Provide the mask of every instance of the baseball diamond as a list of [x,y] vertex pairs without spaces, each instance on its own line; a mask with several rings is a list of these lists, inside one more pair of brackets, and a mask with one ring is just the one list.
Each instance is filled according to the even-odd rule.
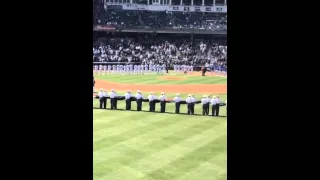
[[93,0],[93,136],[93,179],[98,180],[227,180],[227,0]]

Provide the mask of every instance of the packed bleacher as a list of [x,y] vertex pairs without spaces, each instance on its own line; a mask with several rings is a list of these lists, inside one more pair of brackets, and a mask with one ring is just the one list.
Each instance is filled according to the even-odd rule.
[[155,37],[147,34],[142,34],[129,37],[119,37],[110,35],[107,37],[97,38],[93,46],[93,62],[122,62],[131,63],[135,62],[141,64],[166,64],[172,67],[175,64],[184,65],[203,66],[207,64],[217,64],[226,66],[227,62],[227,46],[225,41],[218,41],[214,39],[208,40],[202,39],[204,40],[199,39],[192,42],[188,39],[179,38],[173,39],[164,35]]
[[[195,38],[183,37],[177,34],[169,35],[158,35],[148,34],[122,35],[118,36],[112,32],[105,36],[100,36],[94,37],[93,48],[93,63],[119,63],[152,64],[165,64],[170,67],[174,65],[188,65],[199,66],[212,65],[227,66],[227,50],[226,39],[220,40],[210,37]],[[124,6],[118,3],[104,5],[103,0],[93,0],[93,24],[95,28],[98,25],[111,25],[106,27],[115,27],[119,29],[128,28],[159,29],[192,29],[197,32],[201,29],[216,31],[217,30],[227,31],[227,13],[223,12],[175,11],[160,11],[138,10],[132,10],[124,9]],[[211,1],[193,0],[193,5],[198,6],[204,5],[213,7]],[[172,5],[181,5],[181,1],[179,0],[171,0]],[[183,0],[182,5],[189,5],[190,0]],[[139,0],[132,0],[133,3],[143,3]],[[218,3],[225,2],[224,0],[216,1],[216,7]],[[127,6],[134,6],[132,3]],[[130,0],[126,0],[128,3]]]
[[[205,29],[214,31],[216,30],[220,30],[227,31],[227,13],[209,12],[200,12],[178,11],[149,11],[143,10],[144,11],[135,10],[123,10],[122,5],[108,5],[106,10],[103,5],[103,3],[99,0],[94,0],[93,7],[94,25],[112,25],[118,27],[128,27],[151,28],[167,28],[184,29],[188,28],[195,29]],[[202,1],[194,1],[195,5],[196,4]]]

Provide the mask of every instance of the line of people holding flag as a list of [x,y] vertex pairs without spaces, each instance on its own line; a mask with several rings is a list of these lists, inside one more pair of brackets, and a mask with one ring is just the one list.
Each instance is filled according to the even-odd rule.
[[106,109],[107,103],[107,99],[110,99],[111,110],[117,110],[117,102],[120,100],[125,100],[126,106],[126,110],[131,110],[131,102],[136,100],[137,106],[137,111],[142,111],[142,102],[149,102],[149,112],[155,112],[156,103],[160,103],[160,112],[163,113],[166,111],[166,103],[175,103],[175,113],[178,114],[180,113],[180,106],[183,104],[187,104],[187,114],[194,115],[194,108],[195,104],[202,104],[202,115],[209,115],[209,110],[211,105],[211,116],[219,116],[220,106],[226,106],[227,101],[221,103],[218,95],[211,98],[206,95],[204,95],[202,99],[197,101],[193,94],[188,94],[188,96],[184,101],[180,96],[180,94],[176,94],[176,96],[171,100],[167,99],[164,92],[162,92],[158,99],[154,92],[150,92],[147,98],[144,98],[140,90],[137,90],[136,95],[132,95],[130,90],[127,90],[124,96],[118,96],[115,90],[113,88],[109,94],[101,88],[99,92],[95,97],[95,98],[99,99],[100,103],[100,109]]

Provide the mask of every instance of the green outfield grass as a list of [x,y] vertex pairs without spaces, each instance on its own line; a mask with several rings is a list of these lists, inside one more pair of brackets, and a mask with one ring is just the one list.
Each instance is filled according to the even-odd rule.
[[[200,104],[195,105],[195,115],[174,114],[174,103],[168,103],[166,107],[166,113],[157,113],[160,109],[160,104],[156,105],[156,113],[136,111],[136,103],[132,102],[132,111],[118,110],[108,110],[94,109],[99,107],[99,100],[93,99],[94,129],[94,148],[93,152],[94,162],[94,179],[97,180],[226,180],[227,139],[226,130],[227,124],[225,106],[220,108],[220,113],[221,117],[202,116],[202,108]],[[148,77],[137,76],[137,78],[131,77],[130,83],[142,83],[141,79],[150,78]],[[121,83],[127,80],[121,76],[119,82],[116,75],[112,75],[112,81],[109,76],[107,80]],[[118,109],[125,109],[125,101],[118,101]],[[187,113],[187,105],[181,105],[180,112]],[[175,96],[175,93],[166,93],[166,96],[171,99]],[[221,101],[224,102],[226,98],[226,94],[220,94]],[[143,103],[143,110],[148,111],[148,103]],[[202,94],[195,94],[197,100],[201,100]],[[187,94],[180,94],[183,99],[187,98]],[[198,80],[194,79],[194,83],[200,81],[202,77],[198,77]],[[145,98],[148,96],[148,92],[142,92]],[[116,92],[120,95],[124,95],[125,92]],[[106,108],[110,108],[109,100]],[[97,80],[101,76],[95,76]],[[156,92],[158,98],[160,92]],[[214,94],[207,94],[211,96]]]
[[[171,75],[167,74],[161,75],[154,74],[140,75],[115,75],[109,74],[111,75],[96,75],[94,76],[98,79],[109,80],[107,81],[122,83],[127,84],[131,83],[144,84],[225,84],[227,83],[227,79],[226,77],[206,76],[201,76],[179,75]],[[183,78],[187,78],[188,79],[179,80],[175,80],[161,79],[162,76],[171,76]]]

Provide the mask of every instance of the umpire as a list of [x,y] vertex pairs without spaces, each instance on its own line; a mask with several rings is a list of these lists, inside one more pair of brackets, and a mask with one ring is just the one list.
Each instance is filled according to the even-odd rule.
[[141,111],[142,109],[142,99],[143,97],[140,91],[141,90],[138,90],[136,96],[135,95],[136,99],[137,107],[137,111]]
[[160,98],[159,96],[160,104],[160,112],[163,113],[165,112],[166,104],[166,99],[165,94],[166,93],[162,92]]
[[175,103],[175,113],[178,114],[180,113],[180,105],[181,97],[180,99],[179,94],[176,94],[176,96],[173,100]]
[[130,90],[127,90],[127,93],[125,95],[126,109],[127,110],[131,110],[131,94]]

